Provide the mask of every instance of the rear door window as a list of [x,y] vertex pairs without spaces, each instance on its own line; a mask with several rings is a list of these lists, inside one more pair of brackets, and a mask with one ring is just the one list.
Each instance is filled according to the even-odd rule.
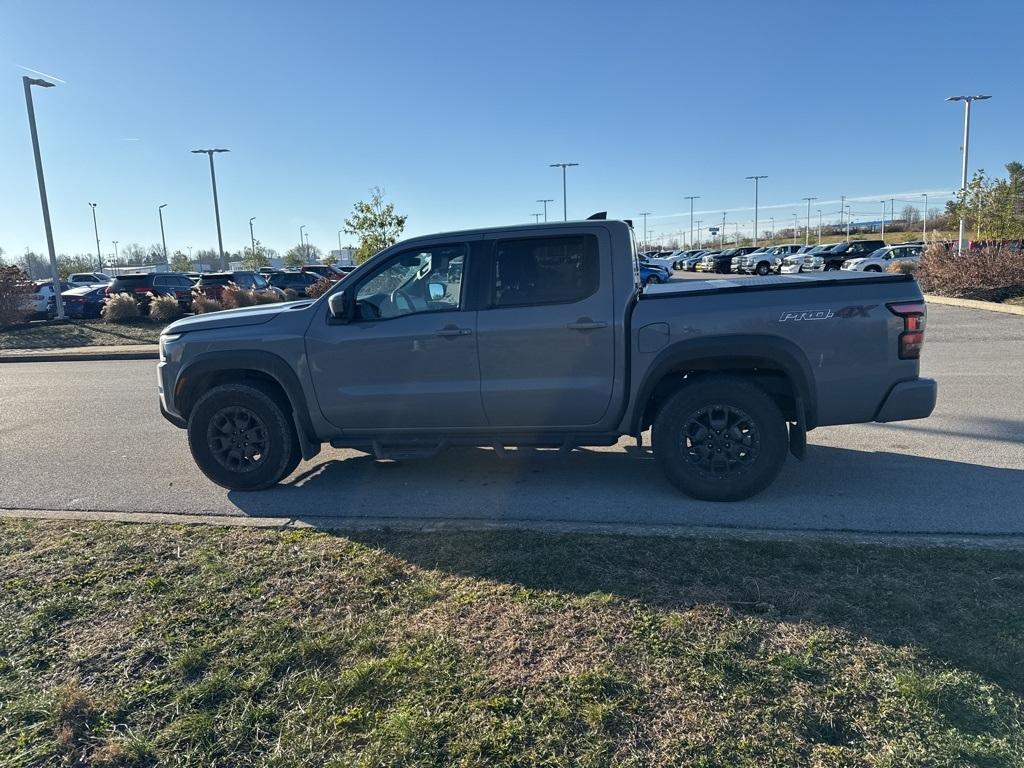
[[550,304],[576,303],[594,294],[599,286],[600,273],[597,237],[588,235],[500,240],[494,244],[491,279],[492,283],[492,307],[505,307]]

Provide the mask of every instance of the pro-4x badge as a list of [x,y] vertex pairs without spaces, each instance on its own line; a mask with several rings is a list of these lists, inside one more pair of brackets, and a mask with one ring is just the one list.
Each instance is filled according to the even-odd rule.
[[814,320],[826,320],[835,316],[832,310],[828,309],[826,310],[813,310],[791,311],[783,312],[779,319],[779,322]]

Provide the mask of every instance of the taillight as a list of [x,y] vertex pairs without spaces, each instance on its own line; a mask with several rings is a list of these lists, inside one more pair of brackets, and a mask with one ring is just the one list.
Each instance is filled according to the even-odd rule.
[[919,359],[924,337],[926,314],[926,307],[924,301],[907,303],[887,304],[888,309],[895,314],[903,319],[904,329],[898,339],[899,355],[900,359]]

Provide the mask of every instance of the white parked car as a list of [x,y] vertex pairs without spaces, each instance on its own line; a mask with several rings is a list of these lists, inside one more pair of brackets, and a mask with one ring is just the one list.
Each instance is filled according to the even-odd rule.
[[825,263],[822,254],[832,248],[835,244],[815,246],[804,252],[804,247],[794,254],[784,257],[779,266],[779,274],[796,274],[809,271],[814,272],[824,271]]
[[81,287],[104,284],[111,282],[112,278],[105,274],[100,272],[91,272],[89,273],[74,273],[69,276],[67,281],[73,287]]
[[675,263],[679,261],[683,252],[681,251],[674,251],[667,255],[650,256],[641,259],[644,263],[663,268],[671,272],[675,267]]
[[847,260],[843,262],[841,269],[849,271],[881,272],[886,271],[894,262],[916,262],[920,259],[924,246],[916,245],[906,245],[890,246],[876,250],[866,257]]

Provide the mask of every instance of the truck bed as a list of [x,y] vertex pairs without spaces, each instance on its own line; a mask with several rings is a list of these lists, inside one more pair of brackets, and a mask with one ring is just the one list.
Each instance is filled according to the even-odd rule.
[[912,275],[893,273],[843,272],[835,270],[828,272],[734,278],[727,276],[702,280],[684,280],[647,286],[642,293],[642,300],[677,297],[688,295],[705,295],[709,293],[755,292],[785,289],[818,288],[830,285],[848,286],[873,283],[899,283],[913,281]]

